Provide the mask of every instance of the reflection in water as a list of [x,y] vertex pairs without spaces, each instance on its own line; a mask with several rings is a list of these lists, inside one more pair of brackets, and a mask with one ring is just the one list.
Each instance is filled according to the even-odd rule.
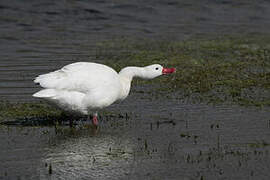
[[[119,179],[124,176],[128,175],[130,168],[133,162],[133,145],[128,139],[123,136],[119,136],[119,134],[112,134],[102,130],[102,129],[98,132],[94,132],[94,129],[70,129],[68,128],[59,133],[51,139],[50,146],[44,156],[42,163],[44,167],[41,170],[41,178],[46,179],[49,177],[57,179],[73,179],[86,177],[96,179],[102,179],[106,178]],[[52,175],[49,175],[49,167],[45,165],[51,165],[52,169]]]

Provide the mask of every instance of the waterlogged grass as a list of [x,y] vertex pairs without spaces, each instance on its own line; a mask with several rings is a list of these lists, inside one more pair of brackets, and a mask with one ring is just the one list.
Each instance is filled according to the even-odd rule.
[[[96,58],[101,60],[118,71],[125,66],[143,66],[151,64],[158,63],[168,67],[176,67],[177,71],[172,75],[160,77],[150,81],[135,79],[132,85],[140,85],[147,84],[147,88],[140,89],[138,93],[149,93],[148,98],[157,98],[161,97],[172,98],[183,100],[193,103],[224,103],[255,106],[270,106],[270,35],[253,35],[251,36],[233,36],[213,38],[199,38],[182,41],[164,41],[144,39],[137,40],[127,39],[117,39],[98,43],[96,49]],[[32,117],[61,116],[61,111],[44,103],[16,103],[0,102],[0,121],[17,118]]]
[[152,93],[153,96],[168,96],[172,95],[173,98],[186,99],[196,103],[200,102],[215,103],[231,103],[243,105],[262,106],[270,106],[270,35],[254,35],[250,36],[222,37],[210,39],[197,38],[193,40],[179,41],[181,42],[149,40],[144,39],[142,40],[120,39],[105,42],[97,44],[97,58],[107,60],[107,64],[118,70],[128,65],[142,66],[157,63],[170,67],[177,67],[177,72],[173,75],[163,77],[150,81],[135,80],[134,84],[150,83],[157,87]]
[[35,117],[61,116],[62,115],[60,110],[55,109],[55,108],[48,105],[44,103],[17,103],[1,102],[0,105],[0,121],[4,121],[18,119],[22,118]]
[[[68,114],[61,110],[44,102],[36,103],[16,103],[4,102],[0,102],[0,122],[3,121],[7,122],[15,120],[24,121],[28,121],[24,124],[31,124],[31,121],[43,121],[43,123],[40,122],[40,126],[41,125],[47,122],[44,121],[52,121],[54,122],[48,122],[52,124],[58,121],[67,121],[71,118],[74,120],[79,120],[77,119],[83,118],[87,119],[87,117],[81,116],[80,115]],[[115,118],[128,120],[132,114],[133,113],[124,113],[107,111],[103,111],[101,114],[101,118],[102,118],[107,121]]]

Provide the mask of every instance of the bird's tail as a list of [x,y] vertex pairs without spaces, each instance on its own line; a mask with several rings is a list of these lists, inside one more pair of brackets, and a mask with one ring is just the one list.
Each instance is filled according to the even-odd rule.
[[42,98],[43,98],[57,105],[63,109],[68,111],[72,110],[76,112],[78,111],[79,112],[83,114],[87,114],[87,111],[82,103],[83,99],[85,96],[85,94],[80,92],[72,91],[68,91],[52,89],[43,89],[32,95],[35,97]]
[[42,90],[41,90],[37,92],[34,94],[33,93],[33,97],[46,98],[51,98],[57,95],[57,91],[53,89],[44,89]]

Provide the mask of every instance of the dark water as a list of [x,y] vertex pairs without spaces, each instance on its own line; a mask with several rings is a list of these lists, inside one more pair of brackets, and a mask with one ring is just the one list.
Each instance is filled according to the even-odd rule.
[[205,0],[201,1],[193,0],[188,1],[180,0],[150,0],[146,1],[138,0],[131,0],[127,1],[123,0],[61,0],[57,1],[49,0],[2,0],[0,3],[0,50],[1,54],[0,65],[0,96],[1,100],[31,100],[30,95],[35,91],[32,79],[38,74],[47,72],[60,67],[66,64],[77,61],[99,61],[95,59],[95,44],[101,41],[119,37],[125,37],[138,38],[143,37],[159,39],[185,39],[195,35],[208,34],[254,33],[268,33],[270,28],[270,1],[262,0],[255,1],[251,0]]
[[[269,125],[270,117],[269,108],[261,109],[232,106],[212,106],[201,104],[196,105],[178,101],[174,99],[154,99],[148,94],[141,94],[135,86],[129,98],[121,104],[114,105],[106,110],[118,113],[132,113],[130,119],[121,118],[103,119],[99,132],[94,132],[90,130],[71,130],[65,127],[59,132],[52,127],[24,127],[0,126],[0,179],[183,179],[263,179],[268,180],[270,175],[269,141],[270,133]],[[270,2],[265,0],[205,0],[201,1],[193,0],[188,1],[176,0],[150,0],[146,1],[138,0],[97,0],[87,1],[63,0],[55,1],[27,0],[23,1],[7,0],[0,2],[0,100],[21,101],[33,101],[31,94],[37,90],[32,81],[36,75],[48,72],[69,63],[77,61],[97,61],[95,45],[101,41],[121,37],[167,39],[186,39],[193,36],[200,35],[246,33],[268,33],[270,28]],[[48,173],[51,165],[52,174]]]
[[[185,179],[189,180],[198,179],[258,179],[265,180],[269,179],[270,162],[269,153],[270,148],[269,143],[270,132],[269,125],[269,111],[250,108],[245,108],[222,106],[213,107],[206,105],[192,105],[173,100],[167,101],[152,101],[139,94],[132,94],[125,104],[115,105],[110,108],[111,111],[131,114],[129,119],[115,117],[101,120],[100,128],[98,132],[88,129],[71,130],[68,126],[56,131],[54,127],[10,127],[2,126],[0,133],[1,144],[0,155],[1,162],[0,167],[0,179],[131,179]],[[49,166],[52,166],[52,174],[49,173]]]

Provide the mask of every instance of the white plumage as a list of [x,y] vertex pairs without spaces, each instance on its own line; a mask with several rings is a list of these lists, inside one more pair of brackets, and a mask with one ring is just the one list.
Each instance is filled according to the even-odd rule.
[[43,98],[58,105],[58,106],[67,111],[76,112],[86,115],[93,111],[106,107],[118,100],[122,100],[126,98],[129,92],[132,79],[135,76],[148,79],[156,77],[163,74],[173,73],[176,69],[172,68],[164,68],[160,65],[157,64],[144,67],[127,67],[123,69],[118,73],[114,70],[106,65],[87,62],[77,62],[65,66],[59,70],[38,76],[34,81],[35,83],[39,83],[44,89],[32,95],[35,97]]

